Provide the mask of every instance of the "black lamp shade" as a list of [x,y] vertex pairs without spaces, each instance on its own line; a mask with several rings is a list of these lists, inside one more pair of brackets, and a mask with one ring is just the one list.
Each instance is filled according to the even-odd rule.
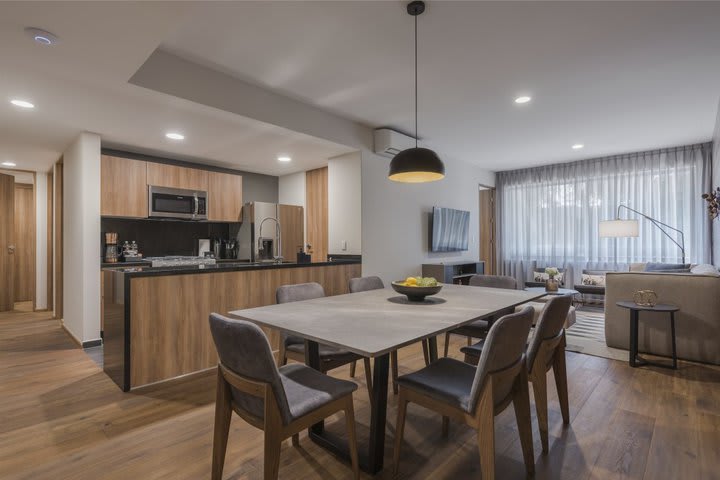
[[388,178],[393,181],[409,183],[418,183],[435,181],[444,178],[445,174],[445,168],[443,163],[435,152],[429,149],[416,147],[404,150],[395,155],[390,164]]

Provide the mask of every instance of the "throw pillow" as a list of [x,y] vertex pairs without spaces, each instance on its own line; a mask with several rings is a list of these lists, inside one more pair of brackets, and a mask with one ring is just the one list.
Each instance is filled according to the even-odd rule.
[[605,275],[582,274],[581,277],[581,281],[582,285],[591,286],[595,286],[604,287],[606,286],[605,279]]
[[717,268],[712,265],[708,264],[700,264],[695,266],[691,269],[691,273],[699,275],[705,275],[720,276],[720,273]]

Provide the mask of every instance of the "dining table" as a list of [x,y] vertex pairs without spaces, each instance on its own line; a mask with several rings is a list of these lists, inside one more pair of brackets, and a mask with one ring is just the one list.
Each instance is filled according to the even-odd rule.
[[[439,293],[420,302],[411,301],[389,288],[319,298],[295,302],[231,311],[229,315],[306,340],[306,364],[320,371],[319,344],[330,345],[373,359],[373,383],[368,443],[359,452],[361,470],[374,475],[384,468],[389,360],[390,353],[408,345],[424,340],[428,341],[430,362],[437,360],[437,336],[480,319],[489,318],[545,295],[526,291],[445,284]],[[325,430],[321,421],[310,428],[308,434],[312,441],[348,461],[350,457],[346,439]]]

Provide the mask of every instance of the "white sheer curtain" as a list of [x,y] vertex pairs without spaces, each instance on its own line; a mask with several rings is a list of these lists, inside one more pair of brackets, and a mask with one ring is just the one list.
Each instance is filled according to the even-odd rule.
[[616,218],[618,205],[622,203],[684,232],[687,263],[711,263],[711,225],[701,194],[710,190],[711,172],[711,143],[697,145],[630,154],[522,170],[501,172],[497,174],[498,255],[503,272],[525,282],[531,267],[556,266],[570,268],[577,279],[582,268],[607,269],[622,268],[633,262],[657,262],[682,263],[681,250],[658,229],[646,220],[624,209],[620,212],[620,218],[639,219],[640,236],[636,238],[600,238],[598,231],[599,222]]

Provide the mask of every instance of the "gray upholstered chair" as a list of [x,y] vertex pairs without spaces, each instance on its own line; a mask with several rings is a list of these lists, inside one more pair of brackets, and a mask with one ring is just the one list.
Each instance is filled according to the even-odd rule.
[[[551,368],[554,374],[562,416],[564,424],[569,424],[569,405],[565,351],[566,346],[564,324],[572,302],[572,296],[568,295],[550,297],[540,314],[533,338],[527,348],[527,360],[528,378],[532,382],[543,453],[548,453],[548,414],[547,373]],[[482,354],[484,341],[474,345],[460,349],[465,355],[466,362],[473,364],[477,363]]]
[[278,369],[274,361],[269,343],[264,333],[258,326],[246,321],[230,319],[217,314],[211,314],[209,320],[212,335],[219,357],[212,462],[212,480],[220,480],[222,476],[230,426],[233,411],[250,424],[264,431],[264,480],[273,480],[278,478],[281,442],[291,436],[294,445],[298,445],[300,431],[342,410],[345,414],[354,479],[359,479],[359,470],[352,393],[358,388],[354,383],[329,377],[305,365],[295,364],[284,366]]
[[[460,327],[445,334],[444,356],[447,357],[449,349],[450,333],[467,337],[468,347],[472,342],[472,338],[484,338],[487,334],[491,324],[494,319],[486,319],[478,320],[470,324]],[[469,280],[469,286],[508,289],[517,289],[517,282],[515,278],[509,276],[487,275],[474,275]],[[506,314],[512,313],[512,308],[508,311],[499,313],[496,318]]]
[[[325,373],[335,368],[349,364],[351,365],[351,376],[355,375],[355,362],[363,357],[351,352],[332,346],[320,344],[319,349],[321,372]],[[322,285],[313,282],[309,283],[281,286],[276,291],[276,300],[278,304],[307,300],[324,297],[325,293]],[[285,365],[288,358],[303,363],[305,362],[305,342],[303,338],[281,334],[278,357],[279,366]],[[364,358],[365,373],[368,390],[372,393],[372,378],[369,358]]]
[[495,476],[494,418],[513,402],[526,469],[529,475],[534,474],[534,460],[527,372],[525,361],[525,346],[533,318],[533,311],[529,307],[520,312],[504,316],[495,322],[489,330],[479,364],[475,366],[450,358],[442,358],[421,370],[398,378],[400,388],[394,457],[394,473],[397,474],[406,416],[407,404],[413,402],[443,415],[443,434],[447,435],[447,423],[448,417],[477,429],[481,472],[483,480],[493,480]]
[[[353,278],[349,281],[349,289],[350,293],[355,293],[374,290],[384,289],[384,284],[381,278],[373,276]],[[393,351],[391,354],[391,375],[394,395],[398,393],[397,381],[398,373],[398,360],[397,351]],[[429,365],[429,355],[427,341],[423,339],[422,344],[426,365]],[[353,373],[351,370],[351,377]]]

